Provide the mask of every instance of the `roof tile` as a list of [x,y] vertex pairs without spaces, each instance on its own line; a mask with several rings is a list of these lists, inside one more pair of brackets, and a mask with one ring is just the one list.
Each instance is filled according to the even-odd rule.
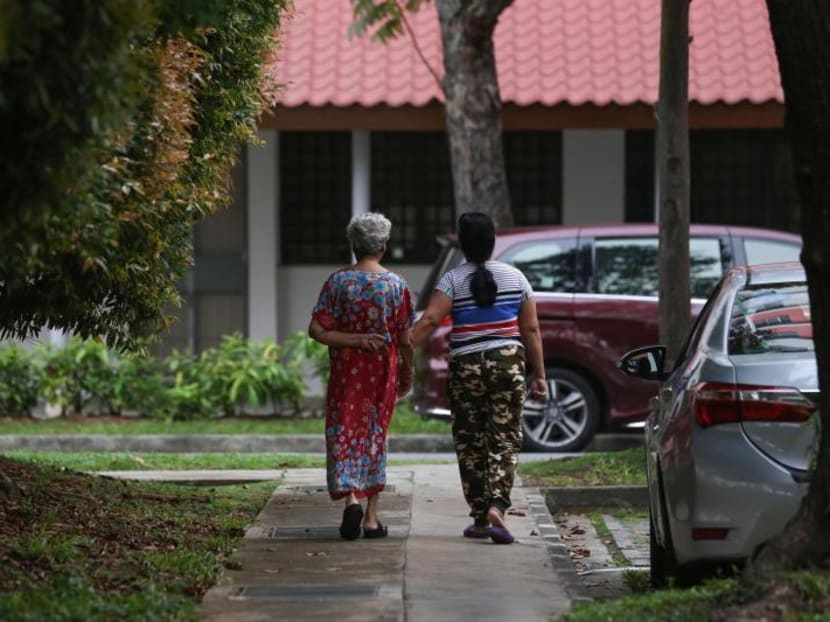
[[[660,0],[516,0],[503,14],[495,31],[496,60],[502,99],[520,105],[593,104],[597,105],[655,103],[659,81]],[[280,48],[269,70],[283,87],[280,96],[282,106],[423,105],[444,99],[432,74],[421,59],[408,34],[385,44],[371,42],[368,36],[348,38],[347,32],[353,18],[349,0],[295,0],[295,14],[284,22]],[[764,0],[696,0],[691,3],[690,98],[702,104],[784,101]],[[428,4],[409,19],[420,50],[439,77],[443,75],[440,30],[434,5]]]

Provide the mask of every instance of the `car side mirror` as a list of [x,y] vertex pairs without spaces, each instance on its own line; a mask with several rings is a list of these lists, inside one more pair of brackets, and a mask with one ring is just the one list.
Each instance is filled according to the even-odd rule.
[[628,352],[622,357],[618,363],[619,369],[627,375],[643,379],[661,381],[666,379],[669,374],[664,371],[664,367],[666,355],[666,347],[658,345],[639,348]]

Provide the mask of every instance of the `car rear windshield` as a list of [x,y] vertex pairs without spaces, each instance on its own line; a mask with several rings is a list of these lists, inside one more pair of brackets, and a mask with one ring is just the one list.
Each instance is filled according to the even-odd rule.
[[417,300],[416,310],[422,310],[426,308],[429,298],[437,283],[444,274],[451,269],[459,265],[464,261],[464,257],[461,251],[453,242],[447,241],[433,265],[420,293]]
[[750,287],[740,290],[737,295],[732,309],[728,343],[728,354],[755,354],[769,352],[805,352],[814,350],[812,327],[808,294],[806,284],[769,285]]

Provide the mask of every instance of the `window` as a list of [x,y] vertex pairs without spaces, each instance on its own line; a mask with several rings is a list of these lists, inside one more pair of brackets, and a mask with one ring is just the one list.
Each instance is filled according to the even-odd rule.
[[351,135],[347,132],[284,132],[279,135],[281,246],[282,264],[340,264],[349,262],[351,252],[344,232],[351,214]]
[[503,133],[503,144],[508,185],[515,226],[526,226],[562,223],[562,148],[561,131],[512,131]]
[[798,204],[793,166],[790,150],[782,130],[754,129],[750,130],[698,130],[690,132],[691,204],[691,221],[725,224],[763,226],[786,230],[798,230]]
[[514,266],[523,272],[535,292],[576,292],[575,274],[576,256],[576,239],[553,239],[543,241],[524,244],[511,248],[499,259]]
[[[610,238],[595,240],[595,264],[596,292],[604,294],[657,297],[659,292],[658,257],[658,238]],[[721,244],[717,238],[691,238],[690,243],[690,288],[692,298],[706,298],[713,290],[722,275]]]
[[438,235],[449,233],[454,230],[454,204],[449,149],[445,132],[372,132],[371,137],[371,210],[388,216],[393,224],[389,247],[385,262],[432,263],[441,249],[435,240]]
[[808,291],[806,285],[801,283],[751,287],[739,291],[734,301],[728,338],[728,354],[754,354],[768,352],[798,352],[813,351],[814,347]]
[[655,186],[656,182],[655,171],[655,134],[653,130],[628,130],[625,135],[625,222],[655,222]]
[[722,252],[720,240],[716,238],[691,238],[690,243],[690,286],[692,298],[708,298],[723,275]]
[[747,264],[752,265],[766,263],[784,262],[793,261],[799,261],[800,251],[800,247],[792,244],[784,242],[751,238],[744,238],[744,245]]

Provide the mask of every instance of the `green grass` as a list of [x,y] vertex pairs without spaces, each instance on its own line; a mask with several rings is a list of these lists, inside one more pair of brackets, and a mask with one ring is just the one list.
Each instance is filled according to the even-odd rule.
[[12,478],[19,484],[25,484],[26,495],[0,506],[2,518],[0,545],[0,615],[1,620],[31,621],[120,620],[126,622],[152,620],[198,620],[198,606],[204,592],[215,583],[226,560],[275,487],[276,481],[217,489],[198,489],[92,478],[35,465],[3,461],[4,470],[13,469]]
[[599,620],[621,622],[701,622],[709,619],[710,615],[716,610],[720,599],[735,591],[737,587],[735,580],[722,580],[708,583],[702,586],[688,589],[659,591],[617,599],[586,604],[578,604],[569,612],[558,618],[559,622],[595,622]]
[[[141,453],[119,452],[66,452],[19,450],[0,451],[0,454],[8,458],[75,471],[127,471],[150,470],[261,470],[295,468],[325,468],[325,457],[318,455],[294,454],[254,453]],[[455,460],[390,460],[389,465],[429,464],[450,463]]]
[[[815,622],[828,619],[827,611],[830,606],[830,572],[818,570],[779,574],[747,583],[736,578],[711,580],[693,588],[652,591],[613,600],[578,604],[569,612],[556,619],[560,622],[594,622],[598,620],[618,622],[696,622],[708,620],[713,613],[733,607],[724,619],[754,619],[776,612],[774,619],[786,622]],[[757,606],[759,602],[770,607],[765,612]]]
[[[322,417],[271,417],[264,420],[235,418],[228,418],[208,420],[167,422],[143,418],[84,422],[58,419],[44,420],[23,419],[5,420],[0,424],[0,434],[30,435],[39,434],[266,434],[271,435],[324,434],[324,421]],[[389,435],[422,434],[450,434],[450,426],[444,421],[426,420],[412,411],[408,404],[399,404],[389,427]]]
[[9,458],[78,471],[126,470],[232,470],[237,469],[256,470],[325,467],[325,457],[299,454],[249,453],[141,453],[119,452],[69,452],[14,450],[1,453]]
[[601,453],[588,453],[579,456],[543,461],[519,463],[519,471],[525,485],[547,487],[573,486],[624,485],[645,485],[646,481],[644,449],[640,448],[633,448],[622,451]]

